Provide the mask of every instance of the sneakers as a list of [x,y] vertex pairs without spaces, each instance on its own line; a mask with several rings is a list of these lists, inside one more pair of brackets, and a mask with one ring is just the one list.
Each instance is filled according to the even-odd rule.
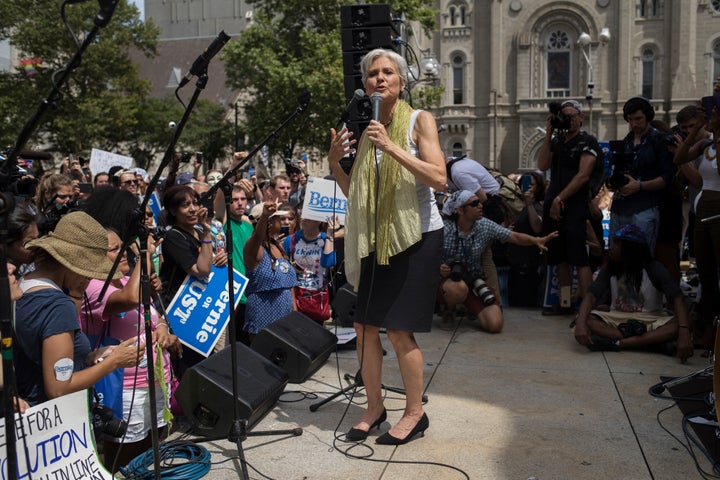
[[591,351],[613,351],[618,352],[620,351],[619,340],[613,340],[607,337],[596,335],[592,335],[591,339],[593,343],[586,347]]

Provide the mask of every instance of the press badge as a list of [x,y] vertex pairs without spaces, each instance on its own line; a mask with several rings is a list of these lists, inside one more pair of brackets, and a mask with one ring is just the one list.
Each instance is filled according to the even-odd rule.
[[70,380],[72,376],[74,368],[74,364],[72,359],[68,358],[62,358],[57,361],[54,365],[55,376],[57,381],[61,381],[65,382]]

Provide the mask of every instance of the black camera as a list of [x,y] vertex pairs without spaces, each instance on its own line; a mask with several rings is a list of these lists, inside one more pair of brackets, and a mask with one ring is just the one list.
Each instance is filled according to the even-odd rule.
[[633,154],[625,151],[625,142],[622,140],[614,140],[609,142],[612,167],[612,173],[607,180],[607,186],[614,191],[618,191],[629,182],[625,174],[635,177],[632,166]]
[[487,306],[494,304],[496,302],[496,298],[492,291],[483,279],[478,277],[473,282],[472,290],[473,294],[480,298],[484,305]]
[[41,236],[49,233],[53,231],[62,217],[68,213],[77,209],[79,205],[75,199],[63,204],[56,203],[53,198],[52,204],[45,213],[41,215],[41,219],[38,225],[38,229]]
[[458,281],[462,280],[464,272],[464,267],[462,262],[455,260],[450,265],[451,271],[449,276],[452,281]]
[[149,229],[149,234],[153,236],[156,241],[161,239],[165,237],[167,233],[171,228],[172,227],[165,227],[157,226]]
[[192,154],[188,152],[184,152],[182,155],[181,160],[184,163],[189,163],[191,159]]
[[571,127],[570,123],[571,119],[562,113],[562,104],[558,102],[552,102],[548,105],[551,116],[551,120],[550,122],[552,127],[557,130],[567,130]]
[[661,137],[663,143],[668,146],[675,146],[676,144],[676,140],[673,134],[662,134]]
[[115,437],[121,437],[125,434],[127,427],[127,423],[122,419],[116,417],[112,408],[106,406],[100,403],[95,403],[92,407],[92,424],[96,435],[100,433]]

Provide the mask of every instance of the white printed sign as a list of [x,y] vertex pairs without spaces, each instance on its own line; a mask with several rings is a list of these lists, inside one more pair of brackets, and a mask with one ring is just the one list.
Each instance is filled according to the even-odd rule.
[[326,222],[334,216],[339,217],[341,226],[345,224],[345,216],[347,212],[347,200],[335,181],[313,177],[309,177],[307,182],[302,213],[302,218]]
[[[91,427],[88,399],[88,391],[84,390],[45,402],[27,410],[22,416],[15,414],[18,479],[61,479],[112,480],[112,476],[101,464],[96,453]],[[0,480],[8,479],[5,429],[5,420],[0,417]],[[26,444],[28,457],[24,456]]]
[[133,158],[93,148],[91,151],[90,162],[90,168],[94,175],[101,172],[108,172],[111,167],[116,166],[121,166],[125,169],[131,168],[133,163]]

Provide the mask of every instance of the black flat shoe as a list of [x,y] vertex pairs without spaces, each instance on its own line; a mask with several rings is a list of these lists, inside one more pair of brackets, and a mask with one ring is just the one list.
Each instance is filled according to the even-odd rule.
[[393,436],[387,432],[376,439],[375,443],[385,445],[402,445],[407,443],[413,439],[417,435],[424,436],[424,432],[429,426],[429,420],[426,414],[423,412],[423,416],[405,438],[400,439]]
[[378,419],[373,423],[371,425],[368,431],[360,430],[362,429],[351,428],[346,434],[346,440],[351,441],[361,441],[366,439],[371,429],[378,427],[387,420],[387,412],[385,408]]

